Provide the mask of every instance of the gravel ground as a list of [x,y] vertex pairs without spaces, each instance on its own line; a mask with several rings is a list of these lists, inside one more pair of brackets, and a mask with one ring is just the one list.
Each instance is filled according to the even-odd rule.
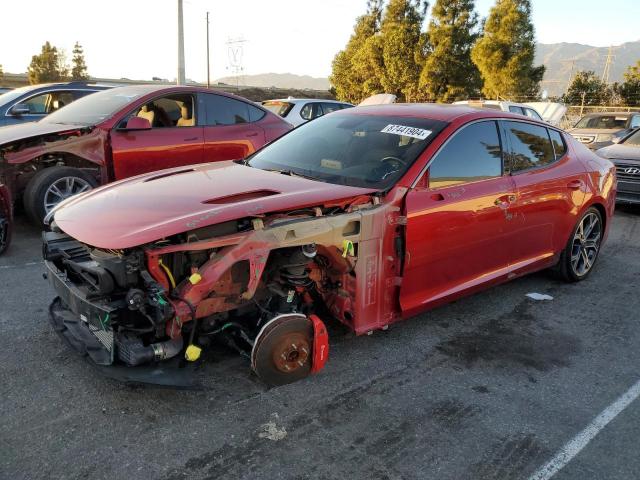
[[[183,391],[125,386],[100,376],[61,342],[45,318],[52,293],[41,275],[39,232],[19,222],[14,246],[0,260],[0,478],[5,479],[279,479],[525,479],[556,454],[562,446],[640,379],[640,295],[640,209],[627,208],[617,212],[609,239],[589,280],[571,286],[558,282],[545,273],[536,274],[459,301],[397,325],[387,331],[357,338],[339,328],[332,328],[331,358],[324,372],[295,384],[268,390],[255,379],[243,358],[220,354],[210,357],[200,372],[208,388],[203,391]],[[564,479],[640,479],[640,403],[638,399],[601,431],[555,478]],[[533,301],[524,296],[531,291],[553,295],[552,301]]]

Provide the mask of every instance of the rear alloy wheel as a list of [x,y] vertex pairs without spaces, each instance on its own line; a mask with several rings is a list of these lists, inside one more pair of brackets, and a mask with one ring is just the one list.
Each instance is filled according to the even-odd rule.
[[97,182],[91,175],[77,168],[65,167],[51,167],[38,172],[30,181],[24,193],[24,203],[26,212],[34,223],[41,225],[46,215],[59,203],[75,195],[88,191],[97,186]]
[[594,208],[590,208],[582,217],[575,228],[571,237],[566,247],[561,256],[558,268],[560,274],[563,279],[570,282],[574,282],[582,280],[587,277],[592,270],[598,256],[601,246],[603,231],[603,222],[600,212]]

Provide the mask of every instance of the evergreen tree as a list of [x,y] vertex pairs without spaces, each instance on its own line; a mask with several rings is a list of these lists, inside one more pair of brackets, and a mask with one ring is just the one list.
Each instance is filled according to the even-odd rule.
[[28,68],[28,77],[30,84],[35,84],[47,82],[53,82],[66,80],[68,76],[68,69],[65,65],[65,60],[64,53],[59,51],[47,41],[42,47],[40,54],[32,56],[31,63]]
[[640,60],[636,64],[636,65],[628,67],[624,75],[624,80],[622,83],[615,86],[615,91],[625,105],[630,106],[640,106]]
[[609,103],[612,96],[612,92],[608,85],[604,82],[592,71],[579,71],[574,77],[568,89],[563,98],[564,102],[571,105],[582,105],[584,100],[584,105],[603,105]]
[[437,0],[433,8],[427,34],[429,46],[429,52],[422,70],[420,81],[421,88],[427,92],[429,99],[441,102],[450,102],[480,95],[480,76],[477,68],[471,59],[471,49],[478,37],[476,30],[478,23],[478,16],[474,9],[474,0]]
[[471,52],[472,61],[477,65],[484,83],[483,94],[491,98],[508,98],[516,100],[538,96],[540,82],[544,74],[544,66],[533,67],[535,49],[534,28],[531,21],[531,7],[530,0],[497,0],[484,23],[483,33]]
[[0,63],[0,81],[4,80],[3,79],[4,74],[2,65]]
[[356,20],[354,31],[345,48],[336,55],[333,61],[330,81],[334,88],[338,99],[355,103],[374,93],[378,93],[381,87],[378,77],[379,64],[381,63],[381,55],[375,53],[377,49],[375,42],[375,35],[379,31],[382,6],[382,0],[369,0],[367,12]]
[[87,67],[85,62],[83,49],[79,42],[76,42],[73,49],[72,53],[73,55],[72,59],[71,80],[85,80],[89,78],[87,71]]
[[395,94],[401,99],[409,102],[419,100],[424,97],[419,88],[420,75],[425,57],[426,36],[422,30],[428,4],[425,0],[389,0],[381,24],[378,46],[382,54],[383,66],[380,81],[385,92]]

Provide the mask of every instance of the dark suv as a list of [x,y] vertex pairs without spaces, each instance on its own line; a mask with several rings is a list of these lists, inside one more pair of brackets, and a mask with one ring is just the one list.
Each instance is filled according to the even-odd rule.
[[43,84],[23,87],[12,90],[0,95],[0,126],[36,121],[74,101],[95,92],[112,87],[81,82],[69,82],[67,83]]

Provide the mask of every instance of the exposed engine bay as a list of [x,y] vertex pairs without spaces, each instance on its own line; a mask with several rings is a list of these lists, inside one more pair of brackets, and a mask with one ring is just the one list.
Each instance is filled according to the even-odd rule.
[[73,347],[101,366],[137,367],[160,365],[173,359],[185,364],[200,361],[202,350],[222,345],[247,358],[258,377],[270,386],[291,383],[323,368],[328,356],[328,335],[323,320],[337,319],[360,335],[385,326],[399,318],[399,308],[396,303],[403,258],[403,218],[394,202],[381,203],[377,196],[363,196],[340,204],[326,205],[232,221],[200,228],[131,249],[109,250],[92,247],[70,237],[53,224],[51,232],[44,233],[44,256],[48,270],[48,277],[58,296],[51,306],[51,318],[55,328]]

